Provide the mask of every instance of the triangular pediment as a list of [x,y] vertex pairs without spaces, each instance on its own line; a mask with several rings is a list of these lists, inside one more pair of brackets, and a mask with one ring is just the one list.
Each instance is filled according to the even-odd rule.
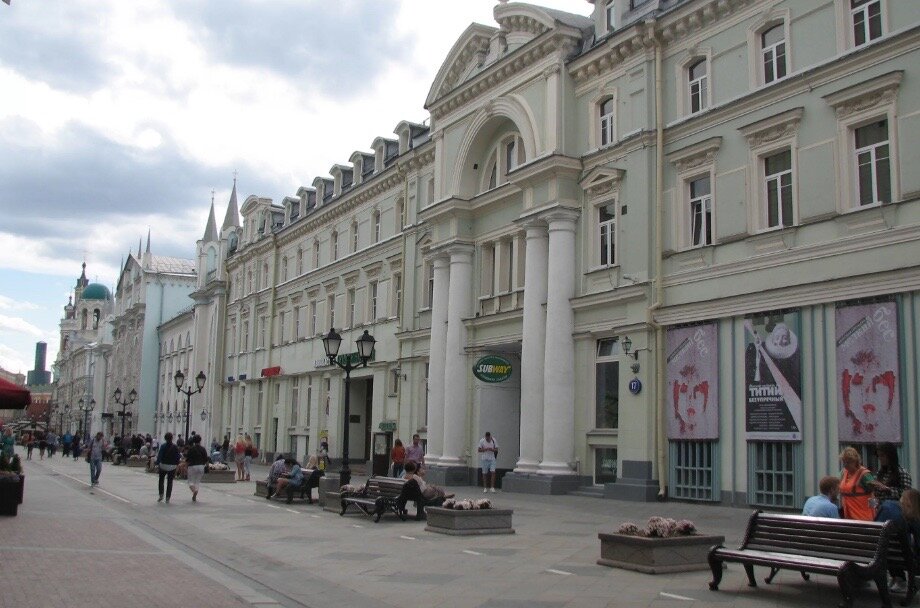
[[464,77],[470,75],[470,67],[481,61],[489,51],[490,39],[497,32],[497,28],[487,26],[473,22],[463,33],[451,49],[444,61],[432,85],[426,100],[426,107],[432,104],[439,98],[448,93],[462,83]]
[[625,170],[607,166],[599,166],[590,170],[583,176],[579,182],[585,193],[590,197],[605,195],[617,190],[625,174]]

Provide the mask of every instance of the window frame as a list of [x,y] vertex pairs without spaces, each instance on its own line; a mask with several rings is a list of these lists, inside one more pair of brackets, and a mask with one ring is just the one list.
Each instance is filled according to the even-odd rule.
[[[527,163],[526,151],[521,134],[517,131],[511,131],[502,135],[488,150],[479,188],[478,193],[484,193],[508,183],[508,174]],[[514,162],[509,164],[508,157],[509,146],[513,146]]]
[[[710,63],[706,57],[699,57],[687,66],[685,73],[686,77],[687,91],[686,89],[688,114],[693,115],[703,112],[710,107]],[[694,79],[693,74],[694,69],[701,64],[705,69],[705,74]],[[694,110],[694,96],[698,96],[699,102],[699,107]],[[694,92],[694,86],[699,87]]]
[[[612,268],[620,265],[618,246],[619,241],[617,231],[620,213],[619,202],[615,196],[613,198],[598,202],[593,205],[594,215],[594,220],[595,256],[593,260],[597,268]],[[613,218],[601,223],[600,216],[601,210],[606,207],[613,207]],[[603,254],[606,249],[608,256],[608,262],[603,262]],[[605,244],[604,228],[606,224],[608,228]],[[610,258],[612,253],[612,261]]]
[[[689,230],[685,236],[688,249],[699,249],[715,245],[715,205],[714,188],[715,176],[713,171],[699,172],[683,180],[683,187],[686,203],[683,210],[687,218],[687,226]],[[704,217],[707,207],[709,219],[708,223],[709,242],[694,243],[694,207],[695,201],[699,201],[701,209],[700,215]],[[709,191],[705,194],[694,197],[692,185],[704,179],[708,180]]]

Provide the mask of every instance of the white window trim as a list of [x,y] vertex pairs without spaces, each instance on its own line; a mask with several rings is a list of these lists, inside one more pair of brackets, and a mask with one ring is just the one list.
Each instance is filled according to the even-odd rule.
[[[718,236],[717,190],[715,164],[715,158],[722,141],[722,137],[714,137],[666,155],[668,161],[675,165],[678,191],[674,199],[673,220],[672,225],[674,232],[672,239],[676,250],[681,251],[697,250],[718,245]],[[712,244],[696,246],[692,245],[690,214],[690,182],[706,175],[710,177],[710,195],[712,202]]]
[[[592,239],[594,242],[594,256],[592,259],[592,266],[598,269],[607,268],[614,268],[620,265],[619,246],[619,240],[620,207],[618,197],[614,197],[603,201],[599,201],[592,206],[593,212],[592,221]],[[612,205],[614,209],[614,219],[604,223],[612,225],[613,239],[613,262],[602,263],[601,259],[601,248],[603,244],[601,236],[601,224],[599,220],[600,207]]]
[[[708,171],[701,171],[687,177],[683,181],[682,188],[686,202],[683,208],[683,215],[687,225],[687,229],[685,235],[687,249],[699,249],[716,245],[715,232],[715,174],[714,167]],[[710,193],[699,199],[704,200],[708,197],[708,206],[712,220],[709,227],[710,239],[709,243],[702,242],[699,244],[693,244],[693,235],[692,206],[695,199],[691,196],[690,192],[691,184],[696,181],[709,177],[710,187]]]
[[[838,52],[843,52],[856,48],[855,43],[851,4],[849,0],[835,0],[836,30]],[[874,41],[869,41],[860,46],[866,46],[884,38],[890,32],[888,0],[880,0],[882,36]]]
[[837,121],[837,157],[843,161],[837,163],[838,176],[837,197],[838,213],[845,214],[883,205],[879,204],[859,206],[858,199],[855,146],[855,129],[875,121],[883,119],[888,120],[890,177],[891,183],[892,203],[901,200],[897,110],[897,100],[903,71],[893,71],[826,96],[822,98],[835,110]]
[[800,223],[799,199],[797,181],[797,172],[798,128],[804,113],[804,108],[799,107],[739,128],[740,133],[747,139],[749,148],[748,179],[748,188],[747,222],[749,235],[791,228],[788,226],[768,227],[767,201],[764,159],[785,149],[789,149],[791,153],[793,209],[793,227]]
[[[587,111],[590,117],[589,122],[589,137],[588,146],[590,150],[597,150],[615,145],[619,140],[619,113],[617,89],[614,87],[604,87],[597,92],[593,97],[588,100]],[[602,124],[600,113],[601,104],[608,99],[612,99],[613,103],[612,138],[608,144],[602,144],[602,135],[601,137]]]
[[[714,76],[712,68],[712,49],[701,49],[697,48],[688,53],[684,60],[676,64],[676,81],[680,84],[679,89],[680,93],[677,97],[678,115],[682,117],[693,116],[704,113],[711,109],[713,105]],[[691,112],[691,103],[689,73],[690,67],[701,59],[705,60],[707,70],[706,107],[696,112]]]
[[[773,10],[749,28],[747,32],[750,88],[754,90],[764,86],[768,86],[786,79],[792,74],[793,70],[792,50],[790,42],[790,26],[791,18],[789,9],[783,10]],[[765,75],[763,69],[763,52],[761,35],[778,25],[782,25],[784,32],[786,75],[781,78],[776,78],[769,83],[765,83]]]
[[[515,131],[501,136],[488,151],[480,180],[479,193],[483,193],[506,184],[508,180],[508,173],[524,165],[527,161],[523,138],[519,132]],[[515,146],[515,153],[517,158],[514,168],[508,169],[506,158],[506,147],[513,142]],[[496,184],[491,187],[491,176],[493,165],[495,166],[496,176]]]

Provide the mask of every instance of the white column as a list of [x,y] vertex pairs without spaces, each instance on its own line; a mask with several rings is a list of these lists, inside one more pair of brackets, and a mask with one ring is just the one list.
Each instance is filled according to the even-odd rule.
[[534,222],[526,226],[525,265],[526,280],[524,287],[521,369],[520,412],[520,453],[515,472],[522,473],[536,472],[543,455],[544,406],[544,388],[543,384],[546,335],[546,317],[544,306],[547,296],[548,235],[546,225],[542,222]]
[[459,466],[467,464],[464,455],[467,441],[469,392],[468,387],[470,373],[464,349],[466,345],[466,329],[463,323],[463,319],[470,317],[473,296],[472,275],[472,258],[473,250],[471,246],[455,246],[450,251],[450,269],[444,385],[445,397],[444,430],[444,441],[443,452],[439,464],[443,466]]
[[577,210],[560,209],[543,216],[549,225],[548,268],[548,283],[553,288],[548,290],[546,314],[546,343],[544,365],[544,417],[543,458],[538,473],[560,475],[575,473],[570,464],[574,459],[574,363],[575,353],[573,333],[574,327],[574,314],[570,303],[575,293],[575,237]]
[[448,259],[442,256],[432,258],[433,270],[433,296],[431,304],[431,322],[428,391],[427,434],[427,444],[426,463],[430,465],[439,461],[444,446],[444,417],[445,401],[444,378],[447,329],[449,272]]

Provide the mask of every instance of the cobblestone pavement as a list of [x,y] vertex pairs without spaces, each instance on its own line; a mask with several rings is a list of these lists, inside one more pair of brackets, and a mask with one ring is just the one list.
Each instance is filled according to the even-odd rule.
[[[599,566],[599,531],[612,531],[621,521],[641,521],[653,514],[694,520],[702,532],[726,535],[726,545],[738,545],[750,510],[683,503],[640,504],[580,497],[527,495],[498,493],[490,497],[498,508],[514,508],[515,535],[454,537],[424,532],[424,523],[387,517],[377,524],[362,515],[340,516],[311,505],[274,503],[253,496],[254,483],[204,485],[197,503],[193,503],[186,482],[176,482],[171,504],[156,503],[156,477],[139,469],[104,465],[100,486],[90,489],[88,467],[83,461],[57,459],[26,462],[26,496],[17,518],[0,517],[0,607],[91,606],[185,606],[227,608],[238,606],[333,607],[487,607],[492,608],[695,607],[835,607],[839,599],[835,579],[815,576],[809,583],[786,571],[772,585],[749,589],[741,567],[732,565],[725,574],[720,592],[708,591],[709,571],[654,576]],[[857,599],[857,606],[879,605],[877,595],[867,588]],[[477,497],[477,488],[451,488],[460,496]],[[257,466],[252,479],[265,477],[267,468]]]

